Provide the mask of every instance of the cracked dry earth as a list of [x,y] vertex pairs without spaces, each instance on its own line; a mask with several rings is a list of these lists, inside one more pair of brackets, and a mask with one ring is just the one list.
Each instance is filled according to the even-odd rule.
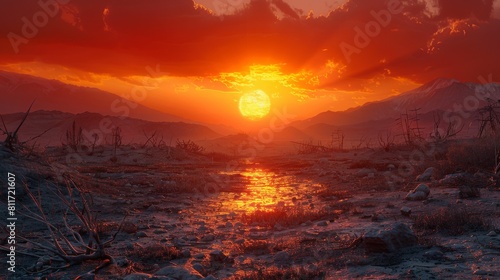
[[[117,262],[93,275],[85,274],[98,264],[92,262],[60,270],[41,273],[20,271],[19,279],[47,276],[51,279],[72,279],[83,274],[92,279],[256,279],[249,276],[256,271],[306,271],[318,279],[499,279],[500,237],[499,225],[500,207],[500,191],[489,188],[481,189],[481,199],[458,199],[458,188],[454,186],[440,186],[430,183],[431,193],[426,201],[405,201],[405,195],[418,184],[409,180],[406,184],[386,186],[385,178],[379,172],[349,167],[361,157],[373,157],[372,150],[358,153],[348,153],[321,158],[309,156],[291,156],[284,158],[268,158],[252,164],[241,162],[234,168],[228,169],[226,163],[214,163],[207,159],[197,158],[166,162],[159,153],[144,161],[114,163],[95,157],[87,158],[85,164],[71,166],[67,170],[87,185],[94,194],[96,209],[102,222],[103,238],[111,236],[125,216],[122,229],[108,250]],[[474,229],[455,235],[414,228],[415,217],[448,208],[455,209],[461,206],[489,217],[492,222],[490,228]],[[418,243],[390,252],[370,252],[363,242],[363,236],[372,230],[389,228],[399,222],[409,226],[418,238]],[[41,166],[25,163],[25,175],[50,173],[54,164],[62,164],[61,159],[55,156],[52,163]],[[2,163],[3,170],[21,161],[8,155]],[[36,259],[23,257],[21,265],[27,269]],[[411,216],[401,215],[401,207],[411,208]],[[40,230],[29,237],[39,239],[47,235]],[[30,229],[29,223],[25,221],[25,231]],[[387,162],[381,157],[381,165],[386,166]]]

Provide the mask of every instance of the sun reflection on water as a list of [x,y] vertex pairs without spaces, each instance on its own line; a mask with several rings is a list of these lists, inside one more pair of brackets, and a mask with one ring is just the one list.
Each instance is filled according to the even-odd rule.
[[280,176],[273,172],[260,169],[249,169],[239,173],[243,178],[245,185],[245,191],[232,195],[220,201],[225,211],[244,212],[252,212],[258,210],[269,210],[278,206],[282,207],[287,206],[292,206],[298,198],[306,193],[311,191],[310,187],[305,184],[300,184],[295,181],[293,176]]

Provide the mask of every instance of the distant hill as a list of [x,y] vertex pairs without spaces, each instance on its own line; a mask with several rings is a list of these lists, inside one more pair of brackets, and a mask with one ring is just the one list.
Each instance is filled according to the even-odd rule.
[[[311,118],[293,123],[292,125],[300,129],[304,129],[317,124],[326,124],[338,126],[352,125],[372,121],[398,118],[401,114],[420,107],[419,114],[424,114],[438,110],[445,111],[454,109],[455,104],[464,105],[468,97],[474,96],[477,93],[489,91],[490,98],[495,100],[500,99],[500,84],[490,84],[486,85],[471,83],[462,83],[456,80],[450,79],[437,79],[416,89],[380,101],[370,102],[358,107],[339,112],[325,111]],[[481,101],[477,106],[484,106],[487,102]]]
[[[100,114],[87,112],[78,114],[67,113],[58,111],[52,111],[40,110],[31,113],[22,127],[19,132],[20,141],[23,141],[39,135],[50,128],[43,136],[37,139],[37,143],[43,146],[50,145],[61,145],[65,140],[66,133],[72,126],[74,121],[77,127],[81,127],[87,139],[92,139],[92,134],[97,133],[103,142],[111,143],[111,131],[106,127],[120,127],[122,133],[124,144],[135,143],[143,143],[156,132],[156,138],[159,142],[160,138],[168,145],[175,145],[176,139],[191,140],[196,141],[213,139],[222,136],[205,126],[180,122],[152,122],[139,119],[129,118],[123,118],[112,116],[104,116]],[[2,116],[10,132],[15,129],[24,115],[23,113],[15,113]]]
[[[453,112],[459,106],[468,113],[467,118],[463,118],[464,129],[462,134],[472,135],[476,133],[478,124],[477,120],[478,115],[475,109],[486,105],[487,101],[475,98],[487,92],[491,100],[500,100],[500,84],[490,84],[462,83],[453,79],[437,79],[416,89],[380,101],[367,103],[361,106],[340,112],[327,111],[305,120],[294,122],[292,126],[301,130],[317,139],[330,139],[333,131],[340,130],[344,132],[351,142],[364,137],[370,137],[373,141],[377,139],[379,134],[384,133],[390,129],[396,135],[400,127],[395,120],[403,114],[409,113],[410,117],[414,116],[413,109],[418,109],[419,123],[423,129],[423,135],[427,136],[433,129],[434,116],[438,116],[443,120],[445,111]],[[441,129],[446,125],[443,121]]]
[[36,99],[33,110],[56,110],[76,114],[90,111],[104,115],[119,116],[126,114],[127,117],[136,118],[152,121],[165,121],[169,122],[188,121],[180,117],[157,111],[139,104],[134,108],[126,104],[120,96],[104,91],[93,88],[69,85],[55,80],[49,80],[33,76],[1,71],[0,72],[0,99],[4,101],[0,103],[0,113],[5,114],[20,112],[25,111],[32,101]]

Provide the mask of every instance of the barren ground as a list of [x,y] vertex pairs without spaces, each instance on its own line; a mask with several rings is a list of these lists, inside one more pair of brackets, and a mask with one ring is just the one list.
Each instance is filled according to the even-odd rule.
[[[19,189],[24,181],[32,191],[39,188],[48,215],[58,215],[56,199],[43,192],[44,186],[65,178],[70,178],[94,195],[94,208],[100,221],[102,239],[110,238],[125,219],[115,240],[106,249],[116,262],[94,273],[87,273],[103,262],[92,261],[66,268],[55,269],[60,263],[48,261],[34,268],[40,260],[33,256],[17,255],[17,273],[8,275],[8,279],[29,279],[39,277],[51,279],[72,279],[83,274],[82,279],[199,279],[350,279],[500,279],[498,267],[500,252],[500,191],[490,182],[488,173],[470,174],[480,186],[480,198],[460,199],[458,186],[464,183],[440,181],[447,173],[431,159],[422,163],[401,182],[389,182],[390,174],[397,174],[398,164],[410,154],[411,150],[384,151],[367,149],[333,154],[262,157],[252,161],[236,160],[231,162],[184,154],[175,150],[173,154],[160,150],[121,147],[113,163],[111,152],[104,149],[83,157],[83,163],[67,164],[65,150],[48,148],[44,154],[27,158],[1,150],[1,172],[17,172]],[[372,253],[362,239],[369,230],[389,228],[397,222],[407,224],[418,238],[418,243],[393,251]],[[439,169],[426,183],[430,188],[430,196],[422,201],[406,201],[404,196],[420,183],[414,179],[428,167]],[[17,234],[38,242],[48,239],[48,230],[26,217],[19,216]],[[464,221],[481,220],[480,224],[455,224],[451,228],[433,227],[434,219],[439,219],[438,212],[447,220],[450,212],[462,213]],[[33,245],[18,239],[18,250],[27,247],[27,252],[34,252]],[[29,204],[29,200],[20,189],[17,195],[18,204]],[[170,273],[167,268],[185,268],[181,274]],[[412,209],[409,217],[401,214],[403,206]],[[2,232],[2,244],[6,245],[7,232]],[[0,269],[7,272],[7,263],[2,262]],[[2,206],[2,218],[6,207]],[[5,196],[2,188],[2,202]]]

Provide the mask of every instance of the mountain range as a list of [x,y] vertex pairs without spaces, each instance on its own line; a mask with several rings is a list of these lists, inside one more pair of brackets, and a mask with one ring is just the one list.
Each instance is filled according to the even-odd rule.
[[[34,137],[47,129],[52,128],[38,141],[45,144],[59,144],[63,141],[62,137],[74,121],[83,128],[90,130],[98,128],[102,119],[106,119],[123,130],[124,142],[137,142],[146,141],[147,136],[155,132],[167,142],[177,139],[185,139],[209,141],[214,146],[224,145],[228,140],[226,136],[234,134],[235,130],[226,127],[190,121],[177,116],[157,111],[138,104],[129,110],[126,117],[122,117],[124,110],[113,110],[113,104],[127,104],[123,97],[97,89],[70,85],[54,80],[49,80],[32,76],[0,71],[0,98],[5,101],[0,104],[0,112],[10,129],[22,118],[23,113],[34,99],[33,111],[22,130],[25,137]],[[487,104],[486,96],[491,100],[500,100],[500,85],[495,83],[486,84],[472,83],[463,83],[454,79],[439,78],[413,90],[375,102],[370,102],[358,107],[336,112],[326,111],[307,119],[294,122],[282,131],[276,132],[272,139],[276,142],[303,141],[310,140],[327,142],[337,133],[345,134],[346,142],[356,143],[363,139],[377,139],[379,134],[391,131],[395,136],[400,128],[396,120],[407,114],[412,118],[418,112],[419,125],[423,128],[423,134],[431,133],[436,115],[445,120],[447,114],[461,115],[465,126],[463,134],[470,136],[477,132],[477,109]],[[220,143],[214,143],[219,137]]]

